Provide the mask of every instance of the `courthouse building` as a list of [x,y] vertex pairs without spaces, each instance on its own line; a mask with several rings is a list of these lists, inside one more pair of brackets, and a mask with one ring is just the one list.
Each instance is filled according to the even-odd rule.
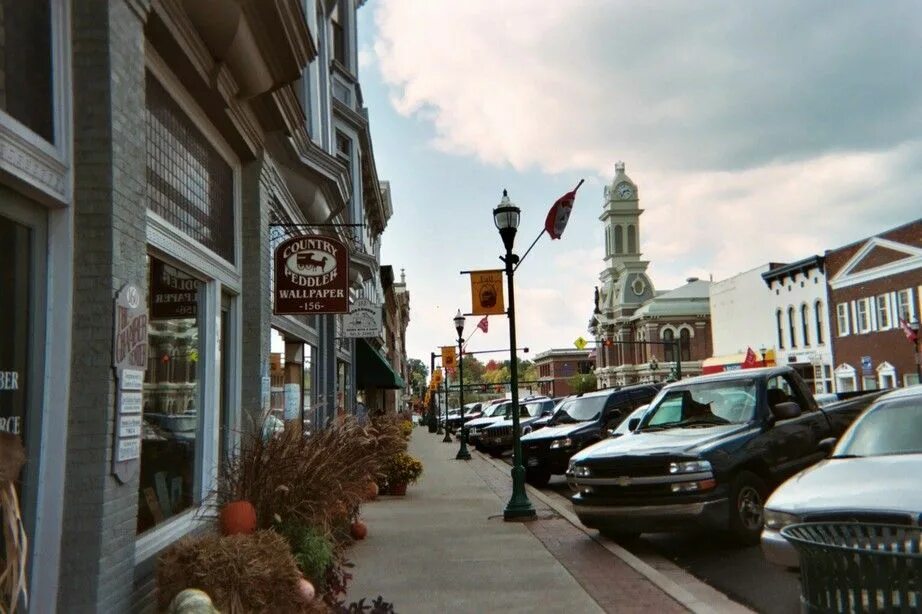
[[684,285],[669,291],[657,291],[646,272],[649,262],[642,260],[641,245],[639,195],[637,185],[626,175],[624,164],[618,162],[614,179],[605,189],[601,219],[605,230],[605,250],[604,267],[600,275],[601,288],[596,289],[595,306],[588,328],[595,341],[597,349],[595,372],[599,388],[665,380],[681,370],[682,377],[700,374],[702,360],[712,354],[711,345],[709,296],[709,282],[691,276]]
[[[400,373],[377,367],[390,351],[383,330],[357,340],[342,335],[343,315],[274,315],[272,249],[287,238],[301,234],[326,235],[348,244],[348,301],[364,295],[384,304],[379,255],[382,235],[393,210],[379,180],[358,75],[356,11],[362,0],[310,0],[182,2],[175,0],[113,0],[106,2],[31,0],[3,3],[0,18],[0,336],[0,427],[22,438],[29,458],[22,475],[22,506],[30,547],[28,570],[32,612],[153,612],[153,569],[158,552],[198,527],[197,508],[212,490],[219,462],[236,443],[236,432],[259,422],[275,404],[283,416],[319,428],[338,411],[352,411],[362,370],[374,371],[362,381],[378,389],[401,388]],[[130,342],[147,353],[128,370],[115,349],[125,322],[145,327]]]

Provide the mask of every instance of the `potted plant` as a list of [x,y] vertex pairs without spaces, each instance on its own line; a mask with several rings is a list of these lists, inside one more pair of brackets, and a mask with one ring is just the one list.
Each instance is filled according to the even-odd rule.
[[393,495],[401,496],[406,494],[406,485],[416,482],[422,473],[423,467],[421,462],[406,452],[401,451],[392,457],[384,466],[384,471],[388,487],[388,492]]

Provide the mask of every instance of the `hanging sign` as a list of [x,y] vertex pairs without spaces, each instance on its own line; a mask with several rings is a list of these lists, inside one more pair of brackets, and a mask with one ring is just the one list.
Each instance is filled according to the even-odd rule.
[[472,313],[476,315],[484,315],[505,314],[503,295],[503,270],[488,270],[486,271],[469,271],[471,281]]
[[317,235],[307,235],[285,240],[275,249],[275,275],[274,314],[298,315],[348,313],[348,249],[344,243],[332,237]]
[[376,304],[366,298],[362,297],[355,300],[351,306],[348,315],[344,316],[343,320],[342,337],[359,338],[374,337],[380,334],[382,327],[382,312],[381,305]]
[[148,306],[142,301],[139,289],[135,285],[127,284],[116,294],[114,308],[113,361],[116,378],[116,410],[112,461],[113,465],[112,472],[123,484],[134,477],[138,471],[141,452],[143,379],[148,360]]

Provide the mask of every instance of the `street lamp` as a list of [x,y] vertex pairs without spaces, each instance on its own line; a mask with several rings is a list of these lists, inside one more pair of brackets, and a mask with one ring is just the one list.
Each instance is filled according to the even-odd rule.
[[460,418],[459,433],[460,447],[455,459],[462,460],[470,460],[471,456],[467,448],[464,426],[463,369],[463,335],[465,320],[459,309],[453,320],[458,337],[458,357],[459,379],[459,396]]
[[512,495],[504,511],[504,520],[528,519],[536,516],[535,510],[528,498],[525,489],[525,470],[522,464],[522,451],[521,447],[518,394],[518,380],[516,346],[514,288],[513,273],[515,265],[519,262],[519,257],[512,253],[515,237],[520,219],[520,209],[510,201],[507,191],[504,189],[502,200],[493,211],[494,222],[501,236],[506,252],[505,257],[499,257],[505,264],[505,271],[507,280],[509,333],[510,339],[510,369],[511,401],[513,424],[513,467],[511,472],[513,483]]

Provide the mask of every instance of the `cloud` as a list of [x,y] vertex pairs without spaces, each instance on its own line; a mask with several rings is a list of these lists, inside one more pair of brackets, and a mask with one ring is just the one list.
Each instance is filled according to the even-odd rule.
[[[400,115],[431,126],[430,148],[491,166],[526,173],[580,173],[590,181],[582,190],[567,232],[551,256],[528,256],[542,273],[517,276],[519,336],[537,346],[569,346],[575,334],[585,334],[593,289],[602,268],[601,185],[611,181],[615,161],[623,160],[640,193],[641,248],[657,290],[675,288],[691,275],[718,280],[769,261],[794,261],[918,218],[922,155],[922,56],[909,50],[922,47],[922,3],[912,0],[883,3],[776,0],[772,2],[552,0],[455,1],[380,0],[368,6],[374,11],[373,69],[388,88],[390,104]],[[414,328],[424,320],[423,307],[414,308]]]
[[781,160],[801,159],[837,151],[889,148],[898,144],[922,126],[922,90],[915,85],[922,59],[906,50],[920,47],[922,33],[915,26],[922,17],[922,5],[910,1],[889,3],[839,2],[835,4],[795,2],[601,2],[594,0],[542,3],[538,10],[533,0],[416,2],[412,0],[381,0],[374,19],[379,33],[373,48],[384,80],[391,86],[393,104],[402,114],[426,113],[436,129],[435,147],[447,152],[471,155],[491,164],[509,164],[520,171],[533,166],[552,172],[581,168],[607,168],[615,155],[631,160],[633,166],[678,170],[744,168]]

